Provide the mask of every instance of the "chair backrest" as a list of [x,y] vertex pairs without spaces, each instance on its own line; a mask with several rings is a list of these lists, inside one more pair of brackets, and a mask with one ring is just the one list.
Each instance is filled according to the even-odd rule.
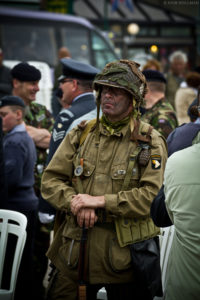
[[167,270],[169,254],[170,254],[172,244],[174,235],[174,225],[171,226],[163,228],[161,228],[160,245],[160,262],[162,275],[162,279],[163,291],[164,291],[166,283]]
[[[14,293],[18,272],[25,244],[26,238],[26,233],[27,219],[25,215],[21,213],[14,211],[8,210],[4,210],[0,209],[0,299],[14,299]],[[16,245],[14,253],[12,267],[11,271],[10,286],[8,290],[2,288],[2,284],[4,265],[5,261],[6,251],[8,251],[8,241],[10,235],[15,236],[17,241],[16,240]]]

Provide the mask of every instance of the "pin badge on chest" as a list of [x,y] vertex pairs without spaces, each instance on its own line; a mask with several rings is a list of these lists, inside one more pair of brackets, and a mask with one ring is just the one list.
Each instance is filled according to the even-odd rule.
[[76,167],[74,171],[75,176],[81,176],[83,172],[83,167],[80,165]]
[[83,173],[83,158],[81,158],[80,161],[80,165],[77,166],[74,171],[75,176],[81,176]]

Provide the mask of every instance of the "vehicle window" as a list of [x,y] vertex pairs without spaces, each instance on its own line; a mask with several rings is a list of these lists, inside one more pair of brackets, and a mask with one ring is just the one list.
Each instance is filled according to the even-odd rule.
[[112,51],[109,47],[107,43],[98,35],[94,32],[92,32],[92,49],[94,52],[95,65],[100,69],[103,69],[106,63],[116,60],[116,56],[114,55]]
[[88,29],[83,28],[79,26],[79,28],[73,25],[74,24],[70,24],[66,27],[62,27],[61,30],[61,35],[62,45],[66,46],[70,51],[72,58],[86,63],[91,63],[90,59],[91,55],[90,56],[89,37],[89,33]]
[[51,66],[56,65],[57,55],[57,50],[55,38],[55,33],[54,28],[49,27],[45,27],[34,25],[27,25],[27,22],[25,25],[19,24],[7,24],[1,26],[2,44],[4,51],[4,58],[8,60],[14,60],[29,61],[27,60],[43,61],[47,63]]

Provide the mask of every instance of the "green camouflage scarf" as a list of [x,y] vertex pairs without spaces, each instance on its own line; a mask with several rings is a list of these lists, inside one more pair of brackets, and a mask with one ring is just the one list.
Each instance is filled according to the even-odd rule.
[[119,121],[113,123],[108,120],[105,115],[102,115],[101,119],[100,120],[100,121],[106,128],[110,134],[114,134],[115,132],[119,132],[123,127],[129,123],[130,117],[130,116],[127,117]]

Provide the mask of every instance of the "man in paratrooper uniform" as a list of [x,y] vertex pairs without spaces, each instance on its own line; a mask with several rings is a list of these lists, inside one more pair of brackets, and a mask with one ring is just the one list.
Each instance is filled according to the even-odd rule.
[[[132,61],[120,60],[109,63],[95,78],[93,84],[97,94],[97,119],[84,123],[74,128],[67,134],[45,170],[42,179],[42,196],[60,212],[64,215],[57,227],[55,237],[47,253],[48,257],[54,265],[48,289],[47,299],[63,299],[75,300],[79,294],[85,290],[81,289],[87,284],[87,299],[94,300],[99,289],[104,286],[107,292],[108,299],[152,299],[155,294],[159,295],[159,287],[151,289],[153,285],[140,279],[140,285],[137,268],[133,266],[140,262],[132,258],[132,249],[139,244],[151,243],[151,249],[157,253],[157,245],[159,230],[154,224],[150,216],[150,204],[162,185],[164,169],[167,157],[167,152],[164,138],[148,124],[139,121],[139,108],[146,92],[146,79],[139,69],[139,65]],[[103,115],[99,119],[99,110],[101,104]],[[154,272],[152,267],[148,275]]]

